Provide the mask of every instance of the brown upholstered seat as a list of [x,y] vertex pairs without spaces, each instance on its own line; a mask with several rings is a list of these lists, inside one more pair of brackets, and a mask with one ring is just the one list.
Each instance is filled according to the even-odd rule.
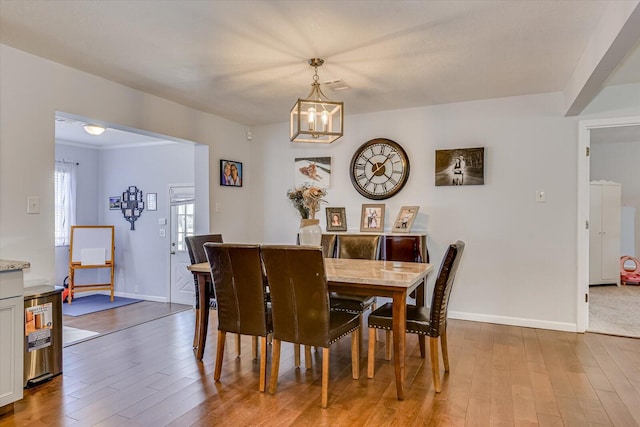
[[[380,235],[357,234],[359,235],[338,235],[336,243],[336,258],[361,259],[367,259],[374,260],[379,258],[380,248]],[[376,298],[371,296],[352,295],[341,293],[330,293],[331,310],[344,311],[361,314],[365,311],[375,305]]]
[[348,334],[352,336],[352,378],[357,379],[359,375],[359,316],[350,313],[331,311],[329,307],[329,298],[322,250],[318,247],[290,246],[278,246],[266,245],[261,248],[270,289],[273,321],[273,348],[272,367],[269,391],[273,394],[277,388],[281,341],[323,348],[322,399],[322,407],[328,407],[329,353],[330,345]]
[[335,252],[337,236],[334,234],[322,234],[321,244],[323,251],[323,256],[326,258],[335,258]]
[[[424,307],[418,307],[414,305],[407,305],[407,321],[406,332],[418,334],[424,336],[429,336],[432,373],[435,391],[440,393],[441,389],[439,372],[438,337],[440,341],[445,371],[449,371],[448,353],[446,335],[446,323],[449,298],[457,270],[465,245],[462,241],[458,241],[450,245],[443,259],[438,277],[437,277],[430,310]],[[374,367],[375,329],[392,330],[392,317],[393,303],[387,303],[372,312],[368,317],[369,332],[368,377],[373,379]],[[421,356],[424,357],[424,351],[421,347]],[[387,342],[387,347],[391,344]]]
[[259,391],[264,391],[266,382],[267,335],[272,331],[271,315],[268,309],[260,250],[258,245],[227,244],[217,243],[206,243],[204,247],[207,255],[217,300],[218,326],[218,342],[214,375],[216,381],[220,380],[224,350],[226,333],[230,332],[242,335],[248,335],[260,337],[261,343]]
[[[209,234],[207,235],[186,236],[185,240],[191,264],[207,262],[205,251],[203,245],[208,242],[223,243],[222,234]],[[204,347],[206,340],[208,325],[208,319],[205,319],[205,324],[200,326],[199,315],[200,306],[199,303],[199,290],[197,277],[194,273],[195,291],[195,299],[196,321],[195,326],[193,347],[196,348],[200,346]],[[210,277],[207,280],[207,286],[209,287],[210,305],[215,306],[215,300],[212,283]]]

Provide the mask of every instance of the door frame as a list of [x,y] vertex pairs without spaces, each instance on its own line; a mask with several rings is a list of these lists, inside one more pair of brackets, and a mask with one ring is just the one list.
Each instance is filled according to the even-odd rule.
[[197,206],[197,201],[195,197],[195,191],[196,187],[195,183],[189,183],[177,184],[173,183],[167,185],[167,211],[168,213],[166,235],[168,242],[167,246],[169,259],[168,266],[168,302],[173,303],[173,276],[174,260],[172,244],[173,229],[172,216],[171,193],[172,188],[186,187],[190,187],[194,188],[194,230],[197,222],[197,215],[195,211],[195,206]]
[[590,198],[589,194],[590,172],[590,156],[587,156],[587,149],[590,149],[590,129],[640,125],[640,116],[623,117],[585,120],[578,121],[578,171],[577,206],[577,282],[576,286],[577,294],[576,328],[578,332],[585,332],[589,324],[589,305],[588,301],[589,287],[589,231],[586,225],[589,220],[589,208]]

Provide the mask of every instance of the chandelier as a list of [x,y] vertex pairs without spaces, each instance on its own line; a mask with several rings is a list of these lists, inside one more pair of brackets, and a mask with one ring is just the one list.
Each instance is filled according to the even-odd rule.
[[292,142],[327,143],[332,143],[343,135],[343,103],[329,100],[324,94],[320,87],[318,72],[318,67],[323,66],[324,60],[320,58],[313,58],[308,60],[309,65],[315,68],[311,91],[306,99],[299,98],[291,110],[290,115],[290,138]]

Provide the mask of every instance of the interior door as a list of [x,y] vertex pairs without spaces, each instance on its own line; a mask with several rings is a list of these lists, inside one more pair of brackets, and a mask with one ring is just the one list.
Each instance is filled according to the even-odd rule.
[[187,270],[187,266],[190,265],[190,261],[185,242],[185,237],[190,236],[194,234],[194,213],[195,209],[194,196],[194,186],[171,186],[169,189],[170,211],[170,237],[171,241],[170,246],[171,253],[170,257],[171,283],[170,301],[174,303],[194,305],[195,301],[195,296],[194,279],[192,273]]

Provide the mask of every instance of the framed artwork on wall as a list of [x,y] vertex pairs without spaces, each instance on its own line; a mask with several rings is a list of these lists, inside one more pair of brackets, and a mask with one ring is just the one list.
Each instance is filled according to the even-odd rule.
[[326,188],[330,187],[331,183],[331,157],[306,157],[302,158],[295,158],[294,166],[295,186],[298,187],[306,184],[310,184],[317,187]]
[[146,194],[147,204],[147,210],[150,211],[157,211],[157,193],[148,193]]
[[121,206],[121,197],[119,196],[110,196],[109,199],[109,209],[112,210],[120,210]]
[[220,170],[221,172],[220,185],[223,186],[242,187],[243,171],[242,162],[229,160],[220,159]]
[[392,230],[394,232],[409,232],[411,228],[419,210],[419,206],[402,206],[395,221]]
[[384,228],[385,204],[363,204],[362,208],[360,226],[360,232],[383,232]]
[[326,231],[347,231],[347,227],[346,216],[344,207],[326,207]]
[[471,148],[444,150],[436,150],[435,159],[435,186],[442,186],[479,185],[484,185],[484,147],[478,148]]

